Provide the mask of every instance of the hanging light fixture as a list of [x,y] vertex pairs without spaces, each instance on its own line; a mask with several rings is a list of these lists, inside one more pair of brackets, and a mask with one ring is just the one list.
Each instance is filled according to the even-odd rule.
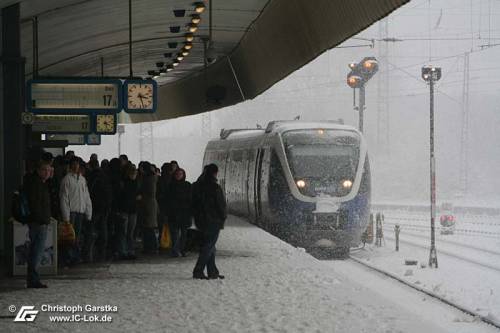
[[185,42],[184,49],[189,50],[193,47],[193,46],[192,42]]
[[195,33],[196,32],[198,28],[197,24],[191,23],[189,23],[188,26],[188,31],[192,33]]
[[166,67],[167,72],[172,71],[174,68],[175,67],[171,64],[168,64]]
[[196,14],[192,14],[194,15],[191,15],[191,23],[195,24],[199,24],[201,20],[201,19],[200,15]]
[[189,51],[184,49],[181,51],[182,56],[184,56],[184,57],[188,55],[189,55]]
[[199,14],[203,13],[206,7],[204,3],[202,2],[195,2],[194,4],[195,8],[195,12]]
[[192,42],[194,39],[194,35],[191,33],[186,33],[185,36],[187,42]]
[[179,61],[181,61],[185,58],[184,57],[182,54],[178,54],[177,58],[175,58]]
[[175,59],[172,64],[174,67],[178,66],[179,64],[179,60]]

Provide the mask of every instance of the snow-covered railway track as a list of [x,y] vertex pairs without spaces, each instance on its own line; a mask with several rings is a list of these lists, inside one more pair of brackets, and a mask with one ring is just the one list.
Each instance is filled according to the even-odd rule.
[[[439,243],[450,244],[452,245],[466,248],[468,250],[472,249],[477,251],[486,253],[498,256],[500,257],[500,253],[500,252],[473,245],[460,242],[442,238],[439,238],[438,241]],[[426,234],[424,235],[421,233],[417,233],[421,231],[421,230],[416,231],[418,232],[411,232],[407,233],[407,235],[423,239],[428,239],[430,235]],[[385,233],[393,231],[394,230],[388,227],[384,227],[384,229]],[[499,260],[500,263],[500,258],[497,260]]]
[[[394,216],[388,215],[390,216],[385,216],[385,221],[389,220],[394,221],[392,220],[401,221],[412,221],[427,222],[429,221],[429,217],[417,216]],[[489,221],[470,221],[462,217],[461,219],[460,217],[460,224],[469,224],[483,226],[488,226],[499,227],[500,229],[500,224],[500,220]]]
[[465,306],[464,306],[440,296],[433,292],[424,288],[415,285],[405,280],[390,272],[384,270],[373,265],[367,263],[359,259],[352,255],[349,255],[349,260],[353,261],[378,273],[388,277],[401,283],[409,287],[427,295],[435,299],[469,315],[495,327],[495,328],[500,329],[500,322],[497,321],[484,316],[473,310]]
[[[476,265],[493,270],[499,273],[500,273],[500,266],[492,265],[488,263],[478,261],[452,252],[448,250],[440,249],[439,248],[439,253],[442,254]],[[400,238],[400,243],[406,244],[412,246],[423,249],[428,249],[428,246]],[[391,240],[391,241],[395,241],[395,239],[389,236],[385,236],[385,238]]]
[[[500,232],[488,231],[473,229],[460,228],[456,228],[454,232],[458,234],[469,235],[474,235],[483,237],[496,238],[500,238]],[[389,225],[393,227],[397,224],[407,229],[419,231],[429,231],[431,227],[427,225],[415,224],[404,224],[389,222],[385,221],[384,224]]]

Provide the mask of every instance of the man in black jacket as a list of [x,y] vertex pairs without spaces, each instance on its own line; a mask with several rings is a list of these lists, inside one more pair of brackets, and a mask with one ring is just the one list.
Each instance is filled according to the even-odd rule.
[[[218,166],[214,164],[209,164],[205,169],[205,174],[202,182],[199,183],[198,191],[198,195],[200,199],[198,207],[201,231],[204,233],[204,240],[193,274],[193,279],[223,279],[224,275],[220,275],[215,263],[216,243],[218,239],[220,231],[224,227],[224,223],[227,216],[226,207],[226,203],[222,189],[217,183]],[[203,273],[206,266],[208,277]]]
[[45,251],[45,246],[47,235],[47,229],[50,222],[51,214],[51,209],[50,194],[47,182],[51,173],[51,169],[50,162],[46,161],[39,161],[36,172],[25,179],[24,189],[26,194],[29,207],[30,214],[28,218],[28,222],[30,242],[30,249],[28,258],[27,279],[27,288],[47,288],[47,285],[41,283],[38,270],[42,256]]

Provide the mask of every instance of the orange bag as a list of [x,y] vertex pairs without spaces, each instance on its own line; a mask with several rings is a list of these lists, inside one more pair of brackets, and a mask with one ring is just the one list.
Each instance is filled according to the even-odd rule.
[[163,249],[168,249],[172,247],[172,241],[168,225],[166,224],[164,224],[162,229],[162,233],[160,241],[160,247]]
[[70,222],[63,222],[58,225],[58,242],[65,245],[70,245],[74,243],[76,239],[76,235],[73,226]]

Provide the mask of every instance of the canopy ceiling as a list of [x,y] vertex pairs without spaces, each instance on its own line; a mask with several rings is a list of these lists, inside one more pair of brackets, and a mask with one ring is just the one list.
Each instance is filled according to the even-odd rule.
[[[217,60],[204,70],[203,44],[202,39],[209,36],[209,1],[204,1],[207,8],[201,15],[201,21],[193,42],[194,46],[189,55],[172,71],[157,79],[159,84],[159,108],[157,114],[120,117],[122,122],[137,122],[166,119],[195,114],[231,105],[247,99],[252,99],[289,74],[409,1],[401,0],[212,0],[212,13],[213,43]],[[22,51],[26,59],[27,78],[31,76],[33,59],[33,16],[38,18],[39,65],[39,76],[106,76],[126,78],[129,74],[128,0],[23,0],[21,4],[21,27]],[[132,0],[133,76],[148,77],[148,71],[157,69],[156,62],[170,63],[183,46],[188,24],[194,11],[194,2],[186,0]],[[185,17],[175,17],[173,10],[186,9]],[[18,1],[0,0],[0,8]],[[174,26],[181,27],[178,33],[169,31]],[[168,42],[178,42],[173,49],[169,47]],[[164,53],[172,53],[172,58],[165,57]],[[207,90],[214,92],[207,97]]]

